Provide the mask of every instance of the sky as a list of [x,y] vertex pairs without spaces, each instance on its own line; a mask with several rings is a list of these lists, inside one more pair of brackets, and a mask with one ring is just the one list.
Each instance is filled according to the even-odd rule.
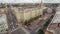
[[[40,0],[0,0],[0,3],[40,3],[42,1]],[[45,3],[60,3],[60,0],[41,0]]]

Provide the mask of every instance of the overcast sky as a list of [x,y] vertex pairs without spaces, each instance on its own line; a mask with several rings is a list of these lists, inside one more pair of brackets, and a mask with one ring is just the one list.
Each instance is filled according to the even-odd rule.
[[[0,0],[0,2],[5,3],[40,3],[41,0]],[[44,3],[60,3],[60,0],[43,0]]]

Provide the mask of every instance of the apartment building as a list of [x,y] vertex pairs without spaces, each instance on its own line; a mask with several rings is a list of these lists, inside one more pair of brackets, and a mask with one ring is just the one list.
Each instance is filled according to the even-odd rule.
[[28,20],[31,18],[33,18],[37,16],[39,16],[43,14],[43,9],[39,7],[42,7],[40,5],[36,6],[32,4],[32,7],[31,5],[27,5],[22,7],[14,7],[15,14],[17,18],[18,22]]

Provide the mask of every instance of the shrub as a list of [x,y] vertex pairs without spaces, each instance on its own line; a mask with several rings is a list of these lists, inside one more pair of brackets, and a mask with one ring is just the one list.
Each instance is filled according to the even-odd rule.
[[44,32],[41,28],[38,32],[38,34],[44,34]]
[[28,21],[26,20],[25,19],[24,25],[27,25]]
[[32,22],[33,20],[33,18],[28,19],[30,20],[25,20],[24,25],[26,25]]
[[32,18],[31,17],[29,21],[31,22],[35,19]]
[[25,21],[24,24],[25,25],[29,24],[30,23],[34,20],[38,19],[39,17],[38,15],[37,17],[31,18],[30,19]]
[[48,25],[50,21],[48,20],[44,25],[44,26],[48,26]]
[[44,24],[43,29],[44,29],[48,26],[51,20],[50,19]]
[[34,17],[34,20],[39,18],[39,16],[35,16],[37,17]]

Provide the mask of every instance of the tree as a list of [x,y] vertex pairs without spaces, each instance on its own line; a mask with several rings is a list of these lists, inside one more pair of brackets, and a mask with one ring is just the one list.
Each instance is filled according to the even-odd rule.
[[60,6],[57,4],[52,4],[53,8],[54,7]]
[[44,32],[41,28],[38,32],[38,34],[44,34]]

